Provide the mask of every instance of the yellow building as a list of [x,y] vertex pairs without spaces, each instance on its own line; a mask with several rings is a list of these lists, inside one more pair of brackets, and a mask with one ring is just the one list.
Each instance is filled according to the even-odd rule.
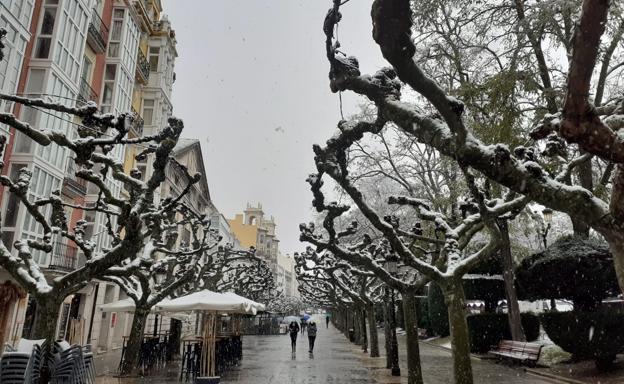
[[243,248],[255,247],[257,255],[267,260],[274,271],[275,272],[279,250],[279,241],[276,236],[275,230],[276,224],[273,217],[269,218],[265,218],[261,205],[255,206],[248,204],[243,214],[237,214],[234,219],[228,219],[231,230],[238,240]]

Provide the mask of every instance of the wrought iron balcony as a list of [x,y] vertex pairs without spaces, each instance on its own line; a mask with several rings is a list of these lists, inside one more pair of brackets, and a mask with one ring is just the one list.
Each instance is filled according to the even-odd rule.
[[148,83],[150,72],[150,64],[143,53],[139,50],[138,54],[136,70],[136,76],[139,81],[144,84]]
[[90,24],[89,24],[87,40],[88,43],[96,53],[101,53],[105,52],[107,47],[109,30],[102,20],[98,13],[97,9],[94,8],[92,11],[92,15]]
[[78,260],[78,249],[75,245],[71,245],[56,241],[53,246],[52,256],[51,261],[49,265],[49,269],[51,269],[69,272],[74,270],[77,268]]
[[132,112],[134,116],[133,117],[134,119],[132,124],[132,128],[137,137],[141,137],[143,133],[144,124],[144,120],[143,119],[137,111],[132,107],[131,108],[131,112]]
[[80,196],[84,196],[87,192],[87,181],[83,179],[76,176],[77,167],[73,159],[74,158],[70,158],[67,166],[66,173],[65,177],[63,181],[63,192],[69,196],[75,197]]
[[81,102],[85,103],[89,101],[92,101],[96,103],[98,102],[98,96],[96,92],[91,87],[86,79],[82,78],[81,78],[79,91],[78,98]]

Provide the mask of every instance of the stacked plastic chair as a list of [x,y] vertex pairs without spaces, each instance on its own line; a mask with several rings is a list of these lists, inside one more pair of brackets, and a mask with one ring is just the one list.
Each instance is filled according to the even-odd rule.
[[95,369],[93,354],[88,346],[83,347],[83,354],[86,372],[85,383],[90,384],[95,384],[95,378],[96,374]]
[[5,352],[0,360],[0,383],[5,384],[23,384],[30,358],[30,354],[22,352]]
[[0,359],[0,383],[7,384],[37,383],[39,380],[42,358],[42,351],[40,345],[34,345],[31,353],[25,352],[5,352]]
[[82,347],[75,345],[67,348],[67,343],[55,343],[56,353],[50,358],[49,365],[51,373],[51,384],[84,384],[87,380],[87,370],[84,359]]

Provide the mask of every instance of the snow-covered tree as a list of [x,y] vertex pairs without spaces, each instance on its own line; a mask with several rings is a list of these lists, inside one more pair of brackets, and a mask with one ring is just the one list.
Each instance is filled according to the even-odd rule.
[[[200,180],[201,174],[188,175],[185,189],[179,196],[155,202],[155,192],[165,180],[165,168],[172,159],[170,155],[183,129],[182,120],[170,118],[167,127],[153,135],[136,138],[127,137],[133,115],[124,113],[117,116],[110,114],[99,114],[93,102],[80,107],[8,95],[0,95],[0,99],[55,113],[65,114],[80,121],[77,137],[44,127],[32,127],[10,113],[0,113],[0,121],[42,146],[58,146],[70,151],[78,167],[75,176],[86,181],[96,190],[97,200],[92,206],[65,202],[60,198],[60,191],[53,191],[51,195],[33,200],[29,195],[32,173],[25,168],[20,170],[17,179],[1,175],[0,182],[10,194],[20,202],[32,220],[36,221],[40,230],[38,237],[17,239],[11,249],[0,243],[0,264],[37,302],[33,337],[53,342],[60,305],[67,296],[78,291],[93,279],[108,276],[130,276],[136,268],[143,268],[153,250],[165,256],[164,261],[181,253],[176,244],[166,242],[167,225],[176,226],[191,222],[197,227],[199,246],[194,248],[192,244],[186,254],[200,253],[205,236],[203,228],[208,223],[204,217],[189,217],[181,199],[191,186]],[[55,239],[64,239],[76,245],[85,257],[85,264],[62,276],[52,278],[45,275],[33,256],[34,252],[51,253]],[[71,229],[66,214],[67,206],[75,210],[93,211],[106,217],[106,233],[110,240],[110,248],[97,248],[94,242],[85,237],[87,221],[81,220]],[[151,156],[154,172],[144,182],[137,169],[125,174],[123,165],[115,154],[123,151],[125,146],[138,144],[146,147],[138,156]],[[117,196],[111,187],[111,181],[120,182],[129,194]],[[174,215],[178,221],[167,221],[163,218]],[[0,143],[3,150],[6,142]]]
[[[310,249],[305,252],[295,254],[296,265],[295,269],[298,281],[303,284],[307,300],[313,300],[320,292],[308,289],[317,284],[333,291],[331,297],[346,297],[354,305],[354,309],[358,322],[357,333],[360,337],[360,342],[366,352],[368,344],[366,325],[367,320],[370,331],[370,357],[379,357],[379,350],[375,316],[375,305],[383,304],[383,299],[379,294],[383,285],[372,273],[357,268],[350,264],[335,257],[329,252],[320,255]],[[331,307],[337,309],[344,305],[335,305]]]
[[[351,91],[365,97],[376,106],[375,121],[358,120],[340,121],[339,130],[323,147],[315,146],[317,173],[310,180],[315,196],[314,204],[318,211],[326,211],[325,228],[329,237],[316,236],[313,228],[302,227],[303,239],[342,257],[351,257],[355,262],[361,255],[332,245],[337,237],[332,222],[349,208],[340,205],[324,203],[324,196],[318,192],[324,175],[331,177],[349,196],[376,229],[380,231],[403,262],[440,284],[446,292],[453,336],[454,374],[456,383],[473,383],[459,279],[472,262],[498,246],[498,229],[492,222],[519,209],[531,200],[568,214],[573,218],[586,223],[606,238],[612,249],[620,283],[624,288],[624,192],[623,145],[616,132],[623,121],[622,99],[615,99],[600,108],[592,108],[589,98],[590,81],[600,46],[600,39],[607,25],[610,2],[603,0],[584,0],[577,27],[568,24],[573,36],[563,111],[560,115],[547,114],[533,133],[534,138],[547,138],[545,153],[560,162],[554,172],[535,149],[518,146],[512,152],[505,144],[486,145],[471,132],[468,122],[476,106],[461,101],[424,72],[420,54],[414,40],[419,37],[427,45],[427,36],[414,35],[414,23],[421,11],[419,7],[412,8],[409,0],[374,0],[372,7],[373,36],[391,67],[382,69],[373,75],[361,75],[357,58],[344,55],[345,50],[335,38],[335,26],[343,19],[339,9],[345,2],[334,0],[323,25],[327,57],[330,64],[330,87],[333,92]],[[468,183],[478,210],[460,221],[431,209],[431,203],[409,197],[394,197],[388,202],[415,207],[417,214],[435,225],[444,236],[436,262],[423,258],[429,252],[413,252],[408,248],[410,233],[391,218],[384,218],[368,206],[365,197],[349,178],[345,151],[365,134],[378,132],[389,122],[414,141],[433,149],[458,163],[469,180],[474,171],[509,189],[503,198],[490,198],[474,183]],[[586,187],[570,186],[570,174],[593,156],[616,164],[611,197],[597,198]],[[477,232],[485,229],[489,234],[489,244],[472,254],[463,254],[463,245]],[[567,142],[579,145],[578,155],[567,159],[561,156]],[[359,260],[386,282],[384,275],[371,260]],[[403,88],[408,88],[419,96],[408,103],[402,100]],[[525,34],[542,30],[524,21]],[[608,28],[607,38],[615,39],[618,31]],[[612,17],[617,20],[619,6],[614,4]],[[410,382],[422,382],[417,373],[410,378]],[[501,106],[494,114],[504,113]],[[553,85],[544,84],[547,90]]]

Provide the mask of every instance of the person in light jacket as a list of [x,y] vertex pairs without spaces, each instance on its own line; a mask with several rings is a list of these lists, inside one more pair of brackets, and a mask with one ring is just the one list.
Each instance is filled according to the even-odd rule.
[[317,326],[315,322],[311,322],[308,326],[308,331],[309,349],[309,353],[313,353],[314,345],[317,333]]

